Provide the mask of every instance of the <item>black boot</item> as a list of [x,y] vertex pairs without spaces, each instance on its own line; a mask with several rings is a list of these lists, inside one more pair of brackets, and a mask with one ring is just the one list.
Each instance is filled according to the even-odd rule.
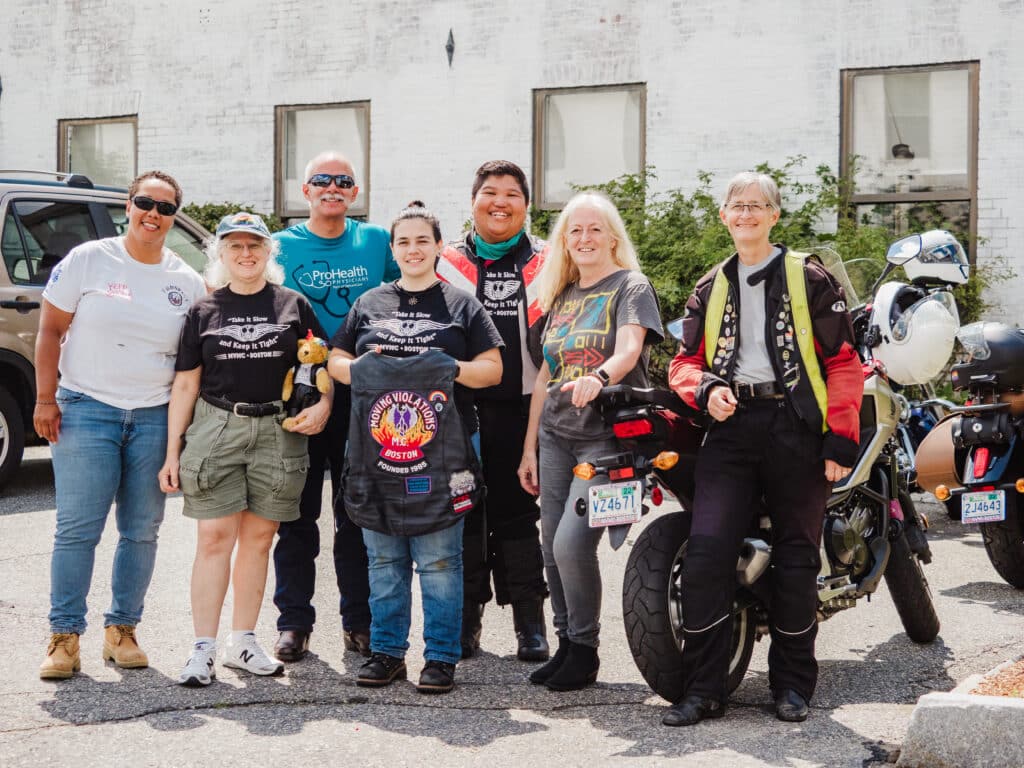
[[544,684],[551,690],[560,691],[578,690],[587,687],[596,681],[600,663],[596,647],[589,646],[569,641],[569,646],[566,658],[554,674],[550,676]]
[[466,600],[463,604],[462,623],[460,639],[461,649],[461,659],[467,659],[472,658],[480,646],[480,641],[482,630],[482,617],[485,605],[472,601]]
[[544,617],[544,598],[538,598],[531,600],[525,600],[517,601],[512,604],[514,623],[518,646],[517,653],[517,658],[524,661],[546,661],[550,655],[549,646],[546,637],[546,625]]
[[529,676],[530,683],[541,685],[546,683],[558,670],[566,659],[569,650],[570,642],[565,636],[558,636],[558,646],[554,655],[548,663],[536,669]]

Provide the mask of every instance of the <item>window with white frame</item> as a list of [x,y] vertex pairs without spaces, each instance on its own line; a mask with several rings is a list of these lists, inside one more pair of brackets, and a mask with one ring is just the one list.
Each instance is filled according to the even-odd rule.
[[850,202],[859,220],[888,227],[896,235],[938,227],[950,229],[968,245],[973,254],[976,230],[978,119],[978,62],[966,62],[950,64],[842,71],[842,101],[841,174],[854,184]]
[[58,119],[58,170],[85,175],[96,184],[127,186],[137,175],[137,116],[131,116],[83,119]]
[[302,192],[303,176],[307,163],[322,151],[335,150],[345,155],[352,163],[359,194],[353,206],[349,208],[349,216],[368,216],[370,155],[369,136],[370,102],[365,101],[333,104],[277,106],[275,110],[276,152],[275,183],[275,211],[283,219],[308,217],[308,207]]
[[537,208],[552,210],[561,208],[572,195],[572,186],[602,184],[624,175],[641,173],[645,166],[645,135],[646,89],[644,83],[576,88],[541,89],[534,90],[534,183]]

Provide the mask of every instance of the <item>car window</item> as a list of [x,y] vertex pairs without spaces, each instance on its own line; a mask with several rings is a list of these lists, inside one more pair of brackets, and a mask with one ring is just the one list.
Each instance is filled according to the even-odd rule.
[[0,240],[3,256],[11,281],[16,284],[45,285],[53,268],[75,246],[88,240],[96,239],[97,235],[87,204],[59,201],[17,200],[9,205],[4,219],[3,232]]
[[[203,242],[190,231],[176,221],[167,235],[165,245],[201,274],[205,268],[207,260],[203,248]],[[128,224],[127,214],[124,207],[111,205],[108,209],[116,231],[121,236],[126,232]]]

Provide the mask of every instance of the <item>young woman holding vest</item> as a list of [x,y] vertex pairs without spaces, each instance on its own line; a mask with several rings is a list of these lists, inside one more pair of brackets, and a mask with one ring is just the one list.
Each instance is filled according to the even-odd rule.
[[465,517],[483,500],[483,484],[475,448],[477,428],[471,389],[495,385],[501,378],[501,337],[481,303],[473,296],[437,279],[433,264],[443,245],[438,220],[416,202],[399,214],[391,228],[391,247],[402,276],[396,281],[369,291],[357,300],[333,340],[328,367],[332,376],[352,388],[352,413],[346,465],[343,474],[344,506],[352,520],[362,528],[369,558],[371,625],[371,658],[359,669],[357,685],[378,687],[406,677],[405,656],[411,617],[411,583],[414,564],[419,574],[424,615],[425,663],[416,688],[422,693],[446,693],[454,687],[455,666],[462,654],[460,642],[463,596],[462,536]]
[[730,180],[719,214],[732,236],[737,251],[699,280],[686,306],[681,349],[670,365],[669,385],[689,404],[709,413],[713,420],[698,458],[693,517],[683,569],[684,695],[663,717],[664,725],[681,726],[724,715],[736,561],[755,499],[764,497],[771,519],[773,535],[769,681],[779,720],[804,721],[816,682],[816,577],[820,568],[819,544],[830,485],[846,476],[856,459],[863,380],[843,291],[819,262],[770,242],[770,233],[780,214],[781,197],[774,180],[763,174],[744,172]]
[[519,475],[523,488],[540,497],[543,553],[559,647],[550,661],[530,674],[530,681],[557,691],[577,690],[593,683],[597,677],[601,581],[596,549],[605,529],[589,527],[588,518],[575,514],[575,499],[587,495],[590,486],[607,480],[584,481],[573,477],[574,465],[619,451],[613,435],[596,410],[587,406],[606,384],[624,383],[640,387],[648,386],[648,346],[663,339],[657,299],[649,281],[640,273],[638,261],[618,211],[608,199],[592,193],[581,193],[571,199],[556,222],[549,242],[551,250],[539,278],[539,302],[549,314],[543,337],[544,360],[536,381]]

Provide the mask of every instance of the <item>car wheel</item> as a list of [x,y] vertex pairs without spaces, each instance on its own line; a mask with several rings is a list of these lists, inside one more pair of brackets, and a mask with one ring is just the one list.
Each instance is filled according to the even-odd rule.
[[21,410],[17,402],[5,388],[0,385],[0,487],[4,486],[21,462],[25,439],[25,429]]

